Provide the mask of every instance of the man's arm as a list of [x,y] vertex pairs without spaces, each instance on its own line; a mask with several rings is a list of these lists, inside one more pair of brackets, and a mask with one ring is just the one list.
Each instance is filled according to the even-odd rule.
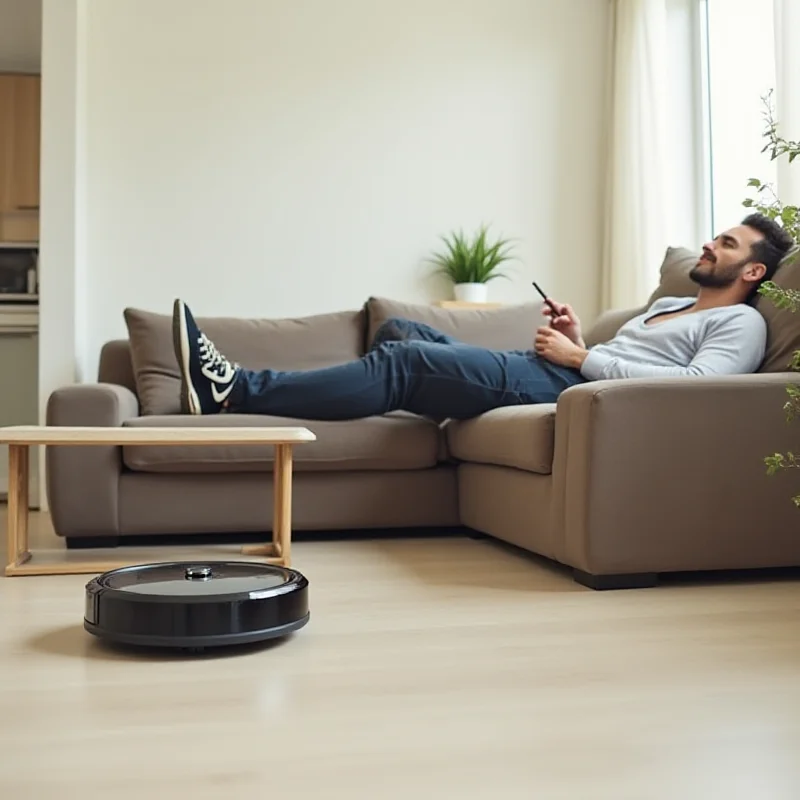
[[748,374],[756,371],[762,362],[766,346],[766,325],[760,316],[746,314],[717,326],[704,339],[689,366],[658,366],[643,364],[615,357],[593,350],[586,352],[579,367],[583,376],[591,380],[630,378],[701,376],[733,374]]

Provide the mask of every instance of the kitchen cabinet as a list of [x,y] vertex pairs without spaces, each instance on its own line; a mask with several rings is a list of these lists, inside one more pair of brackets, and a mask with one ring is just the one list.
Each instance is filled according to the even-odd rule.
[[[0,425],[38,425],[38,335],[33,332],[8,333],[0,330],[0,369],[5,377],[3,383],[3,391],[0,395]],[[29,497],[31,508],[38,508],[40,503],[39,478],[38,462],[39,458],[38,448],[30,448]],[[4,444],[0,449],[0,502],[7,498],[8,486],[8,448]]]
[[0,241],[36,242],[39,237],[41,107],[41,80],[39,75],[4,73],[0,75]]
[[[0,303],[0,373],[3,377],[3,390],[0,394],[0,426],[21,425],[38,425],[38,335],[39,321],[38,308],[34,306],[5,304]],[[38,466],[39,458],[38,448],[31,448],[30,455],[29,491],[30,508],[38,508],[40,503],[39,472]],[[0,500],[6,500],[8,488],[8,448],[4,444],[0,449]]]

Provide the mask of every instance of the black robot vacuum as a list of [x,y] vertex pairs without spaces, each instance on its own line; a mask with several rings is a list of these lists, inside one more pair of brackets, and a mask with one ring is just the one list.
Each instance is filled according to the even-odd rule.
[[84,627],[89,633],[115,644],[184,649],[198,651],[213,647],[247,644],[286,636],[303,627],[309,621],[308,580],[294,569],[250,562],[172,562],[131,566],[113,570],[96,577],[86,585]]

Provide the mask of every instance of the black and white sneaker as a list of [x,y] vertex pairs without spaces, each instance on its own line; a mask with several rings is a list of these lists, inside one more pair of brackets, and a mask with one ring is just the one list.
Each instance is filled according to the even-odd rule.
[[174,304],[173,317],[173,341],[181,377],[181,408],[183,413],[196,415],[215,414],[221,411],[233,390],[240,367],[219,353],[215,346],[198,327],[192,313],[183,301],[177,299]]

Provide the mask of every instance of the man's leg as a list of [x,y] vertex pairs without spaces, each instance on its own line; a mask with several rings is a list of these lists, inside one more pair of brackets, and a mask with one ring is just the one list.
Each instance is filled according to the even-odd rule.
[[385,343],[358,360],[328,368],[300,372],[252,371],[236,367],[199,331],[188,308],[176,300],[174,323],[176,353],[182,372],[182,406],[191,413],[216,413],[224,409],[232,412],[276,415],[299,419],[344,420],[380,415],[395,410],[405,410],[419,415],[442,418],[470,418],[497,407],[554,401],[565,388],[584,381],[578,372],[553,366],[531,354],[501,353],[466,345],[419,341]]
[[459,342],[454,338],[449,336],[424,323],[397,317],[393,317],[388,319],[378,327],[373,338],[373,342],[370,349],[372,350],[387,342],[391,342],[415,340],[434,342],[444,344],[455,344]]

